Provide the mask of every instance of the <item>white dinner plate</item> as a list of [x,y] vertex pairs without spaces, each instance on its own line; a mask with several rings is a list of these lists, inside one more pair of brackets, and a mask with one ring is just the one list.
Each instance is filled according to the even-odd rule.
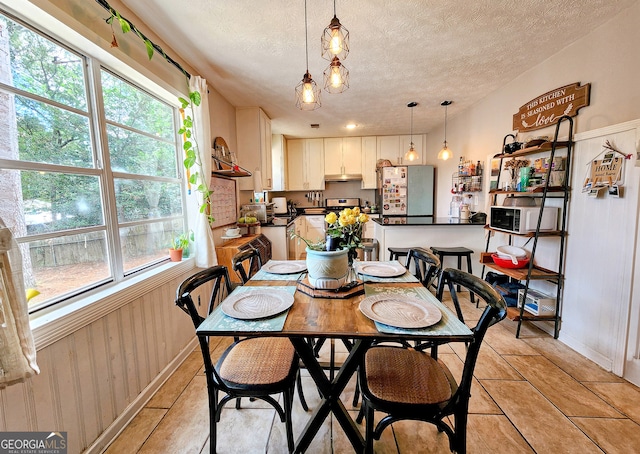
[[361,312],[370,319],[392,326],[402,328],[424,328],[438,323],[442,317],[441,311],[434,305],[428,301],[409,296],[397,295],[373,295],[362,300],[359,307]]
[[277,261],[271,260],[264,265],[263,264],[262,270],[274,274],[291,274],[306,271],[307,267],[305,261]]
[[289,292],[279,289],[269,289],[268,291],[262,290],[251,290],[230,295],[221,303],[221,310],[227,315],[236,319],[251,320],[269,317],[280,313],[291,307],[294,301],[294,296]]
[[369,261],[365,262],[356,262],[356,273],[377,277],[393,277],[402,275],[407,271],[405,267],[398,262],[393,262],[389,263],[373,261]]

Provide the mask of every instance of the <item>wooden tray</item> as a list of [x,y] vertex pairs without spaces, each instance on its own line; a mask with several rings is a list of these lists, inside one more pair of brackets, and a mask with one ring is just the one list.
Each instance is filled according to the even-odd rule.
[[340,291],[314,288],[309,282],[307,276],[304,279],[297,282],[297,290],[305,294],[314,298],[344,299],[364,293],[364,284],[361,280],[357,280],[358,284],[355,286],[345,291]]

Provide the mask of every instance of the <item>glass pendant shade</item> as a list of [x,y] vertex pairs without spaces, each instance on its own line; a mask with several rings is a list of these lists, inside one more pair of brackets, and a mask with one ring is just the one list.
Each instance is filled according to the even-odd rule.
[[416,160],[419,159],[419,155],[415,150],[413,142],[411,142],[409,150],[405,153],[404,159],[405,159],[411,162]]
[[338,57],[340,60],[344,60],[347,56],[349,52],[349,31],[343,26],[335,15],[334,16],[329,25],[325,29],[321,38],[322,57],[327,60],[332,61],[334,57]]
[[330,93],[341,93],[349,88],[349,71],[341,63],[338,57],[334,57],[330,65],[324,70],[324,89]]
[[438,154],[437,158],[441,160],[447,160],[452,157],[453,157],[453,153],[447,146],[446,134],[447,128],[447,111],[448,105],[452,104],[453,101],[444,101],[440,104],[445,107],[445,111],[444,134],[444,145]]
[[404,159],[411,162],[417,160],[421,156],[416,152],[412,138],[413,120],[413,108],[419,103],[415,102],[411,102],[407,104],[407,107],[411,108],[411,118],[410,141],[410,146],[408,151],[404,154]]
[[441,160],[447,160],[451,158],[453,154],[452,154],[451,150],[448,149],[446,141],[445,141],[443,147],[438,154],[437,158]]
[[321,107],[320,96],[320,90],[308,71],[307,71],[299,84],[295,87],[296,99],[296,107],[302,110],[309,111],[314,110]]

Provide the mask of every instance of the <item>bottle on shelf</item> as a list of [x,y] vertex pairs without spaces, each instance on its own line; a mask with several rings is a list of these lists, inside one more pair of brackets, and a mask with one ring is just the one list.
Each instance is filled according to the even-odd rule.
[[464,165],[463,157],[461,156],[459,161],[458,168],[458,173],[459,175],[463,175],[463,171]]

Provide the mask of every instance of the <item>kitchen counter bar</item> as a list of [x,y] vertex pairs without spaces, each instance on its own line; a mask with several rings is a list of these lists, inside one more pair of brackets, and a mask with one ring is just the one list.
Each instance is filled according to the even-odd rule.
[[390,225],[427,226],[484,226],[486,222],[473,222],[469,220],[462,220],[455,218],[442,217],[436,218],[429,216],[385,216],[378,219],[371,219],[377,224],[386,226]]

